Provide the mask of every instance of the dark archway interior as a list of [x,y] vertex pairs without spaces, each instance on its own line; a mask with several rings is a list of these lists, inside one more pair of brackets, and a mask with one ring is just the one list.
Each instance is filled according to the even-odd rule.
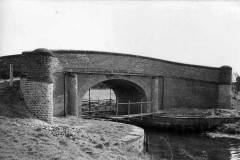
[[[141,111],[141,104],[135,104],[135,102],[145,102],[147,101],[147,97],[145,92],[141,87],[136,84],[126,80],[116,79],[112,79],[114,80],[110,80],[104,81],[93,86],[91,89],[112,89],[114,92],[116,96],[116,100],[118,103],[118,113],[121,114],[128,114],[128,112],[129,104],[120,104],[123,103],[129,103],[130,101],[130,113],[133,114],[140,113]],[[145,112],[147,107],[146,108],[146,104],[143,104],[142,107],[142,111]]]

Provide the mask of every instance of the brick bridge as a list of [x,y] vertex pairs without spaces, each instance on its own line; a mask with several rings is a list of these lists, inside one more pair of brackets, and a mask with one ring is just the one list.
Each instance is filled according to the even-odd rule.
[[[19,67],[17,69],[21,76],[20,85],[23,97],[30,111],[38,118],[52,123],[52,117],[64,115],[64,113],[71,115],[81,116],[82,112],[81,105],[84,94],[91,88],[99,83],[103,83],[114,91],[117,100],[122,102],[133,101],[149,101],[152,103],[147,107],[147,112],[155,112],[163,109],[187,107],[190,108],[231,108],[231,97],[230,93],[231,87],[231,77],[232,71],[231,67],[225,66],[218,68],[177,63],[163,60],[139,56],[123,54],[102,52],[90,51],[60,50],[54,50],[38,49],[30,52],[24,52],[18,57]],[[120,107],[120,112],[125,113],[126,109]],[[134,110],[135,113],[139,111],[137,106]]]

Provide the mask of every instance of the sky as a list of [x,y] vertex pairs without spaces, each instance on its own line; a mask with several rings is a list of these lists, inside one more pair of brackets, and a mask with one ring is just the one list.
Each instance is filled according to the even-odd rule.
[[234,1],[165,1],[152,0],[148,1],[142,0],[121,1],[117,0],[109,1],[94,0],[96,1],[66,0],[0,0],[0,56],[15,54],[19,54],[23,51],[33,50],[37,48],[58,49],[68,49],[106,51],[139,55],[151,57],[178,62],[192,64],[219,67],[223,65],[228,65],[233,67],[233,71],[240,73],[240,2]]

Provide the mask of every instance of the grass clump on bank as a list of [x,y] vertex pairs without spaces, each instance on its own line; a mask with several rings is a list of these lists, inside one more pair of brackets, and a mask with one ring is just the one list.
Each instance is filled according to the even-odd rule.
[[122,160],[141,160],[149,159],[148,156],[138,152],[121,141],[121,138],[132,130],[130,125],[105,121],[95,120],[88,120],[75,117],[70,117],[54,118],[53,124],[49,124],[40,120],[34,118],[27,110],[23,101],[19,95],[17,88],[11,88],[6,91],[4,95],[0,95],[0,159],[19,159],[29,160],[36,159],[73,160],[92,160],[96,159],[103,160],[113,160],[117,159]]

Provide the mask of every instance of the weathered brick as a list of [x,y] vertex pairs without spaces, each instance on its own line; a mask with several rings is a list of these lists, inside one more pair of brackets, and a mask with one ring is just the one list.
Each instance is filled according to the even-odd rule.
[[38,82],[34,81],[24,78],[23,77],[20,81],[20,87],[26,104],[30,112],[35,116],[40,119],[51,123],[52,122],[53,112],[53,83],[43,82]]
[[32,52],[25,52],[21,55],[0,58],[1,65],[0,74],[4,76],[8,76],[8,67],[9,63],[13,63],[15,73],[21,76],[21,88],[24,98],[29,109],[36,117],[51,122],[54,108],[55,115],[62,115],[64,108],[73,114],[77,114],[81,109],[81,100],[86,91],[98,83],[105,81],[108,85],[112,86],[118,98],[125,101],[129,99],[136,101],[141,99],[145,96],[146,100],[153,102],[152,106],[149,106],[150,110],[165,109],[171,107],[210,108],[220,107],[221,108],[229,108],[231,105],[230,93],[231,77],[232,71],[231,67],[225,66],[219,68],[193,65],[171,62],[152,58],[123,54],[102,52],[88,51],[54,50],[38,49]]

